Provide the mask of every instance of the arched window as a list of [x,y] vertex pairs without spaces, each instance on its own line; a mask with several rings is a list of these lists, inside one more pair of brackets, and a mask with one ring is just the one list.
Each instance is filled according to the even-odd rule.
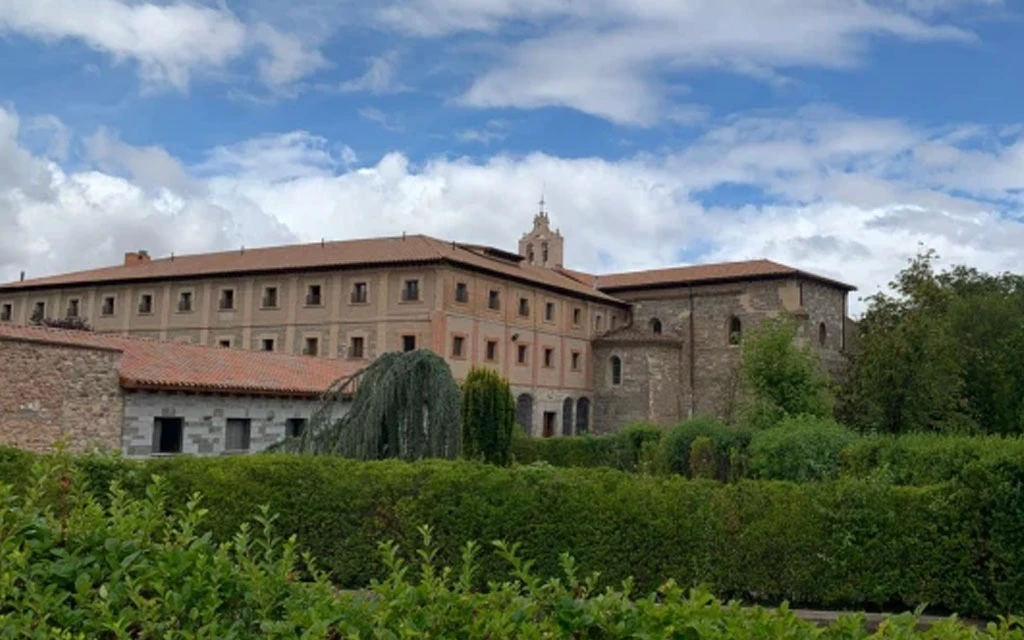
[[616,356],[612,356],[610,362],[611,367],[612,385],[620,385],[622,381],[622,362],[620,357]]
[[825,346],[827,341],[827,331],[825,323],[821,322],[818,329],[818,341],[821,346]]
[[734,345],[740,344],[742,336],[742,325],[740,320],[737,316],[732,316],[729,321],[728,332],[728,338],[729,344]]
[[562,436],[573,436],[573,410],[574,404],[573,399],[566,397],[563,403],[562,416]]
[[517,422],[523,429],[527,435],[532,435],[533,411],[533,397],[529,394],[521,394],[517,399]]
[[547,242],[542,242],[542,264],[547,265],[549,257],[549,246]]
[[655,318],[650,321],[650,328],[653,333],[657,335],[662,334],[662,324],[660,320]]
[[534,263],[535,259],[534,246],[531,244],[527,244],[527,260],[530,264]]
[[576,417],[576,431],[577,435],[584,435],[588,433],[589,429],[590,399],[582,397],[577,400]]

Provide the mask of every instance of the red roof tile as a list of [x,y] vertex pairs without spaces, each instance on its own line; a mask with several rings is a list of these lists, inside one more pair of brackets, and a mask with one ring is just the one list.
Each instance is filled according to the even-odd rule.
[[597,277],[597,288],[607,292],[636,288],[718,282],[770,277],[801,276],[805,278],[816,280],[849,290],[855,290],[854,286],[767,260],[754,260],[750,261],[708,264],[603,275]]
[[120,351],[122,355],[119,371],[122,387],[137,389],[166,389],[234,393],[318,396],[327,390],[335,381],[356,371],[357,367],[349,361],[205,346],[90,332],[0,324],[0,340],[15,340]]

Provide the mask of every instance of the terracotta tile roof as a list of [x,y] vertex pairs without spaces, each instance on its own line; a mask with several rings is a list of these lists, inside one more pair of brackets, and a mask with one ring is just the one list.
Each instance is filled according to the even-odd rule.
[[117,282],[124,282],[336,267],[347,268],[447,262],[516,279],[580,296],[620,305],[624,303],[557,271],[526,264],[516,254],[480,245],[449,242],[422,235],[403,236],[269,247],[163,258],[122,265],[32,279],[0,285],[0,291]]
[[826,283],[848,290],[856,290],[854,286],[767,260],[754,260],[750,261],[709,264],[603,275],[597,277],[597,288],[606,292],[646,287],[734,281],[738,280],[771,277],[800,276]]
[[328,389],[333,382],[356,371],[355,363],[338,360],[195,345],[150,339],[89,332],[3,324],[0,328],[0,341],[15,340],[119,351],[122,355],[119,371],[122,387],[136,389],[164,389],[253,394],[318,396]]

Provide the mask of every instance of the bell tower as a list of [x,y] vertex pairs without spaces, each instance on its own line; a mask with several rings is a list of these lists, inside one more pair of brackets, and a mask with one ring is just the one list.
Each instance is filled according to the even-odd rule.
[[563,266],[563,260],[564,240],[558,229],[551,230],[549,217],[544,207],[545,202],[542,196],[539,203],[540,207],[538,212],[534,217],[532,230],[521,237],[518,248],[520,255],[524,257],[526,262],[538,266],[552,268]]

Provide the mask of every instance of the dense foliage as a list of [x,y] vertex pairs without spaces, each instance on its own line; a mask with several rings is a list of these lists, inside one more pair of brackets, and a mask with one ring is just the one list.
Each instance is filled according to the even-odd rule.
[[515,402],[508,381],[491,368],[472,367],[462,386],[462,439],[463,455],[470,459],[479,459],[492,464],[505,465],[509,463],[511,456],[512,435],[515,427]]
[[776,427],[755,433],[750,444],[750,469],[757,478],[802,482],[817,481],[836,477],[840,470],[840,459],[842,450],[857,438],[855,434],[832,420],[808,416],[798,416],[784,419]]
[[960,265],[938,274],[933,266],[937,256],[931,251],[920,254],[890,283],[891,293],[881,292],[868,298],[868,309],[858,324],[858,335],[847,382],[842,393],[841,416],[845,423],[864,432],[903,433],[923,431],[1008,434],[1024,432],[1024,339],[1024,277],[1010,274],[991,275]]
[[728,426],[715,419],[702,417],[687,421],[663,433],[661,441],[658,468],[664,471],[693,477],[691,449],[693,442],[700,437],[706,437],[712,445],[712,463],[714,467],[714,477],[723,481],[739,477],[744,469],[742,463],[750,441],[752,433],[747,429]]
[[[347,380],[327,394],[321,408],[300,437],[287,440],[274,449],[281,451],[336,455],[365,460],[392,458],[415,460],[428,457],[455,458],[461,452],[460,391],[446,360],[431,351],[420,349],[407,352],[385,352],[379,356],[356,377]],[[357,382],[354,398],[348,410],[338,419],[332,418],[349,384]]]
[[[600,586],[616,585],[631,577],[641,591],[652,591],[670,577],[685,587],[705,585],[721,597],[773,604],[786,600],[799,605],[829,608],[883,607],[901,610],[926,604],[936,611],[956,611],[964,615],[993,615],[1024,611],[1024,539],[1019,532],[1019,515],[1024,507],[1024,465],[974,465],[955,482],[931,487],[897,487],[872,479],[797,484],[746,480],[731,484],[624,473],[609,469],[503,468],[468,461],[363,462],[331,456],[276,455],[223,458],[175,458],[143,463],[84,458],[76,463],[95,489],[118,479],[131,495],[143,496],[151,473],[162,475],[171,504],[181,506],[198,490],[208,511],[200,532],[209,528],[217,541],[227,541],[260,505],[269,505],[282,532],[296,535],[301,548],[310,551],[339,587],[365,587],[371,579],[388,575],[376,554],[378,541],[392,539],[406,548],[417,545],[420,525],[432,526],[440,563],[456,563],[466,541],[514,540],[521,543],[542,579],[561,575],[561,551],[573,554],[582,572],[600,571]],[[481,558],[476,588],[504,578],[504,566],[494,558]],[[0,466],[24,487],[24,459],[11,457]]]
[[[141,497],[135,499],[115,485],[99,499],[81,489],[80,472],[37,464],[22,496],[13,495],[8,485],[0,488],[0,634],[6,638],[53,638],[67,640],[136,638],[146,640],[277,638],[704,638],[709,639],[760,638],[859,638],[1008,639],[1024,637],[1019,619],[1005,619],[980,631],[950,618],[919,634],[913,614],[888,619],[870,636],[862,616],[843,617],[824,631],[798,618],[788,607],[772,610],[726,605],[698,589],[689,594],[674,581],[667,581],[649,595],[640,595],[626,581],[621,589],[598,590],[596,576],[586,575],[569,554],[558,554],[558,575],[544,579],[516,546],[497,542],[489,554],[471,540],[459,548],[452,566],[440,563],[444,544],[430,527],[418,527],[408,555],[392,542],[379,543],[373,551],[385,567],[380,580],[363,593],[337,592],[309,555],[299,555],[295,537],[277,537],[274,519],[265,508],[253,519],[240,513],[238,527],[225,531],[221,543],[202,533],[218,511],[204,508],[198,494],[178,504],[168,498],[173,482],[157,479],[140,484]],[[503,577],[480,589],[478,571],[493,560],[501,565]],[[320,461],[307,458],[304,464],[320,466]],[[269,464],[264,458],[246,464]]]

